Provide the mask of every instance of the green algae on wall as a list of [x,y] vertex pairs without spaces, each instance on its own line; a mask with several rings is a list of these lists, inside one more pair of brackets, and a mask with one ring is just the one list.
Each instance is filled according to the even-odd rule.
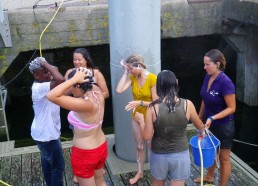
[[74,31],[76,31],[76,26],[73,20],[70,20],[69,22],[70,30],[69,28],[70,38],[69,36],[68,40],[71,45],[77,45],[75,44],[79,42],[79,39],[75,36]]
[[184,28],[182,24],[180,22],[180,16],[177,14],[173,14],[173,16],[170,12],[166,12],[161,16],[163,17],[162,21],[161,30],[164,32],[172,32],[173,35],[177,36],[181,35],[184,30]]
[[0,71],[1,69],[0,76],[1,78],[2,74],[4,74],[7,69],[9,65],[5,64],[7,63],[6,60],[6,54],[5,49],[3,53],[2,51],[0,54],[0,69],[1,67]]

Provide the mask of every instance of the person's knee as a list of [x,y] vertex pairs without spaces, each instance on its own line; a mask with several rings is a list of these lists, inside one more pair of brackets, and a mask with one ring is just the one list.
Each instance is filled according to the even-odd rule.
[[137,144],[137,151],[143,151],[144,149],[144,143],[140,142],[138,143]]
[[230,162],[230,156],[220,156],[220,164],[229,164]]

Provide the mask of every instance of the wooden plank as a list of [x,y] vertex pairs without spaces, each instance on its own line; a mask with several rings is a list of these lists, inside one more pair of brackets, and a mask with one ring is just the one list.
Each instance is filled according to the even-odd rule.
[[233,172],[231,172],[230,179],[228,180],[230,180],[228,185],[230,186],[232,182],[232,185],[236,185],[247,186],[251,186],[247,184],[243,181],[245,180],[243,180],[239,177]]
[[144,177],[146,181],[147,181],[149,185],[151,185],[152,179],[152,177],[150,173],[150,170],[145,170],[143,171],[144,173]]
[[198,171],[196,171],[196,170],[191,164],[191,171],[190,178],[186,180],[185,184],[188,186],[188,185],[191,186],[196,186],[197,185],[194,181],[194,179],[200,177],[200,175]]
[[[148,180],[147,182],[145,175],[144,177],[138,180],[136,184],[138,185],[136,186],[149,186]],[[135,174],[134,173],[134,175],[135,175]]]
[[[258,184],[258,180],[256,179],[257,175],[255,174],[258,174],[245,163],[240,159],[233,153],[231,153],[232,171],[236,176],[249,186],[257,186]],[[246,175],[248,174],[243,171],[245,170],[246,172],[247,170],[249,175]],[[252,177],[252,178],[249,177],[253,176]]]
[[105,172],[103,176],[104,176],[104,179],[107,185],[109,186],[113,186],[112,180],[111,179],[106,168],[106,166],[103,167],[105,168],[103,168]]
[[[122,179],[124,183],[126,186],[129,185],[130,185],[129,180],[134,177],[137,172],[133,172],[129,173],[121,174]],[[140,178],[136,184],[133,185],[142,186],[147,186],[149,185],[147,181],[143,178],[141,180]]]
[[21,174],[22,170],[21,165],[21,155],[15,155],[17,156],[12,156],[11,161],[11,181],[12,179],[11,184],[14,185],[21,185],[22,181]]
[[8,184],[11,184],[11,175],[10,177],[11,171],[11,157],[9,156],[5,157],[1,157],[0,160],[0,180],[1,180]]
[[[232,173],[230,178],[231,180],[233,179],[237,179],[239,183],[241,183],[241,185],[241,186],[244,185],[253,186],[257,186],[257,183],[256,183],[251,179],[240,169],[234,164],[232,162]],[[240,182],[239,180],[241,180],[241,182]]]
[[28,154],[24,154],[21,156],[22,160],[22,170],[21,174],[22,176],[22,185],[32,185],[32,172],[31,174],[32,169],[31,160],[32,162],[31,158],[31,155],[33,154],[29,153]]
[[71,165],[70,160],[70,150],[69,148],[65,148],[64,150],[63,148],[63,152],[65,164],[65,171],[64,175],[65,177],[64,181],[67,186],[72,186],[76,185],[73,181],[73,174]]
[[40,154],[38,151],[37,153],[33,153],[32,156],[32,162],[31,160],[32,164],[32,185],[35,186],[40,186],[44,185],[43,182],[43,177],[41,165]]
[[[105,174],[108,174],[111,179],[112,183],[112,185],[110,182],[111,185],[116,186],[123,186],[125,185],[122,180],[120,176],[121,175],[113,175],[108,164],[107,163],[106,161],[105,166],[107,173]],[[110,186],[109,184],[108,186]]]

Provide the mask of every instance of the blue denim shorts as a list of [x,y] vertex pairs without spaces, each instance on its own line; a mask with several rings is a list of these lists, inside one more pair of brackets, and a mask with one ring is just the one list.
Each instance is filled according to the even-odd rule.
[[165,180],[169,174],[171,180],[185,180],[189,178],[190,176],[190,168],[191,164],[190,159],[189,150],[186,151],[181,152],[177,153],[159,154],[158,154],[151,151],[150,154],[150,166],[151,174],[155,179],[160,180]]

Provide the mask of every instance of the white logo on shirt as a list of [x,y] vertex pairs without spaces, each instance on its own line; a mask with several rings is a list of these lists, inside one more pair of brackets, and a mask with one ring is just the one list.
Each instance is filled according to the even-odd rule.
[[213,96],[219,95],[217,94],[219,93],[214,91],[216,90],[211,90],[213,91],[210,91],[210,94]]

